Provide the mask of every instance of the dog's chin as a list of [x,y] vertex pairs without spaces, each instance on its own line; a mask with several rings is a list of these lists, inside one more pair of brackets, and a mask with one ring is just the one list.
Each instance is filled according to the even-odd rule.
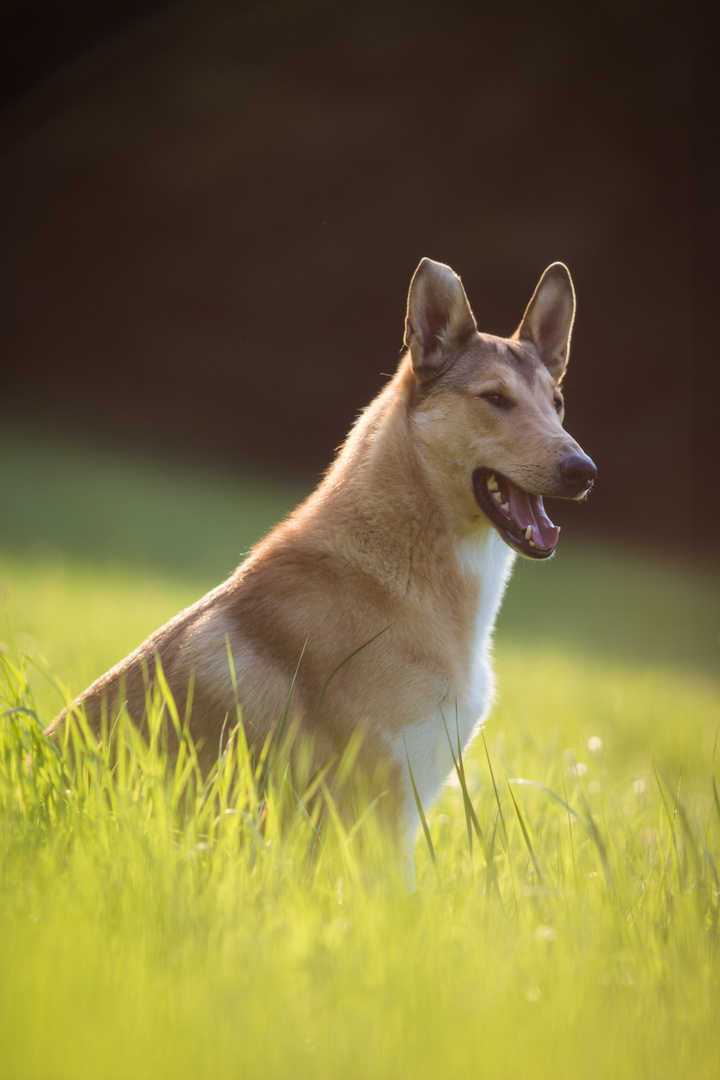
[[560,529],[552,523],[545,511],[542,496],[530,494],[499,472],[483,467],[475,470],[472,479],[474,497],[480,509],[490,521],[505,542],[525,558],[544,561],[553,555],[559,535]]

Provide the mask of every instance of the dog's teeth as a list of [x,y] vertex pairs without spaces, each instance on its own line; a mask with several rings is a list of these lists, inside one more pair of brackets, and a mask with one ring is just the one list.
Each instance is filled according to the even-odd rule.
[[510,508],[509,503],[505,502],[506,503],[500,503],[500,506],[503,511],[509,514],[510,512]]
[[492,496],[497,503],[500,504],[502,503],[502,493],[498,490],[493,492],[492,491]]
[[529,546],[535,548],[538,546],[531,540],[529,540]]
[[499,486],[495,476],[494,475],[490,475],[487,480],[487,485],[488,489],[492,492],[496,492],[499,490]]
[[525,531],[525,537],[527,540],[531,540],[532,536],[532,528],[529,524]]

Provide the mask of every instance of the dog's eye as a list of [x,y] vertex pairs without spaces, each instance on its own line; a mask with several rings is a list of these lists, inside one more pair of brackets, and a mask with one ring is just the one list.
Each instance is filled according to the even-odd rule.
[[563,408],[563,400],[559,395],[554,398],[554,404],[557,414],[561,413]]
[[494,391],[480,394],[477,396],[480,398],[487,401],[494,406],[501,409],[507,409],[511,407],[512,403],[506,396],[499,392]]

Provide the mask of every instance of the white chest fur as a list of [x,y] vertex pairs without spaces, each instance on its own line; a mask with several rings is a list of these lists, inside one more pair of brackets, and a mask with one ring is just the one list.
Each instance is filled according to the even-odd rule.
[[[453,768],[453,760],[448,738],[449,733],[456,758],[458,742],[463,752],[484,721],[492,704],[494,693],[494,680],[490,660],[491,634],[515,555],[493,529],[485,530],[477,539],[466,541],[458,554],[463,572],[478,577],[480,585],[480,598],[475,621],[466,692],[460,699],[448,697],[428,716],[406,727],[402,733],[393,739],[392,752],[396,761],[406,769],[409,760],[414,781],[425,811],[433,803]],[[417,809],[408,772],[407,791],[404,800],[404,822],[408,846],[411,851],[419,821]]]

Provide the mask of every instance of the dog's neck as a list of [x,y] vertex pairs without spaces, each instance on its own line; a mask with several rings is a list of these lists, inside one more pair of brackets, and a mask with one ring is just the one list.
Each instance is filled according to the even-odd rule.
[[[405,595],[411,591],[438,593],[451,597],[463,590],[465,602],[476,603],[481,592],[495,591],[495,579],[506,580],[513,555],[483,515],[477,515],[471,522],[449,513],[437,477],[420,454],[411,430],[412,371],[406,364],[358,420],[320,487],[300,511],[298,521],[312,519],[315,529],[332,545],[334,536],[327,531],[329,523],[335,535],[342,538],[343,554],[393,592]],[[482,578],[488,574],[493,580],[489,590],[483,587]]]

